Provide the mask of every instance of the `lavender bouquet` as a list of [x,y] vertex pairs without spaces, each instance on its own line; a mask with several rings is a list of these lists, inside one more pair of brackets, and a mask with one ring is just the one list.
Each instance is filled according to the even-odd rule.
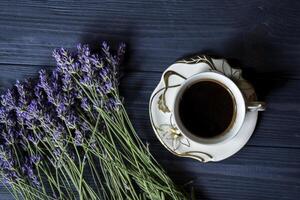
[[129,119],[120,97],[118,87],[118,68],[123,57],[125,45],[121,44],[116,54],[112,54],[107,44],[103,42],[101,54],[92,54],[87,45],[78,45],[77,52],[72,53],[64,49],[54,50],[53,55],[58,65],[50,74],[43,70],[39,71],[39,80],[17,81],[14,87],[8,90],[1,96],[0,119],[0,173],[4,183],[16,199],[78,199],[82,200],[91,199],[122,199],[150,199],[154,200],[175,199],[187,199],[177,188],[151,155],[148,149],[139,139]]

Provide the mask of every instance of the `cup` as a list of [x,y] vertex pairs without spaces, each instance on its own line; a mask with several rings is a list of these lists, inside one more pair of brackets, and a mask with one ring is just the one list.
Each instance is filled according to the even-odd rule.
[[[236,135],[242,126],[245,118],[246,112],[265,111],[265,102],[256,101],[248,102],[241,91],[235,83],[230,79],[224,75],[219,72],[215,71],[210,71],[208,72],[204,72],[194,75],[187,79],[182,83],[175,96],[173,108],[173,115],[175,124],[180,131],[184,135],[191,140],[198,143],[210,145],[221,143],[231,139]],[[182,99],[184,92],[193,85],[202,81],[209,81],[217,84],[223,87],[231,96],[233,104],[233,112],[231,121],[228,127],[222,132],[213,137],[202,137],[188,130],[182,120],[179,110],[180,102]]]

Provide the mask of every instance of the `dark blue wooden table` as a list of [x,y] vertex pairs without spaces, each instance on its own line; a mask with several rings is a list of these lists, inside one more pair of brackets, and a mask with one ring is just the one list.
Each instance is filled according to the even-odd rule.
[[[275,0],[233,1],[202,0],[186,1],[181,0],[165,1],[150,1],[146,0],[134,1],[123,0],[115,1],[66,1],[43,0],[39,1],[13,0],[0,2],[0,86],[2,91],[12,85],[17,78],[21,80],[27,77],[36,77],[39,69],[55,65],[50,55],[54,48],[62,46],[73,49],[77,43],[90,43],[96,50],[99,43],[106,38],[114,44],[124,40],[128,45],[128,49],[121,88],[131,117],[140,136],[150,144],[150,150],[179,186],[192,181],[189,187],[195,187],[197,199],[218,199],[222,200],[245,199],[300,199],[300,2]],[[268,110],[260,115],[259,122],[254,134],[246,146],[234,156],[221,162],[203,164],[193,160],[175,157],[164,149],[155,137],[150,125],[148,114],[148,100],[164,69],[178,58],[196,52],[213,54],[229,58],[233,66],[240,67],[244,70],[244,76],[252,82],[257,90],[259,98],[268,102]],[[13,199],[2,185],[0,191],[0,199]]]

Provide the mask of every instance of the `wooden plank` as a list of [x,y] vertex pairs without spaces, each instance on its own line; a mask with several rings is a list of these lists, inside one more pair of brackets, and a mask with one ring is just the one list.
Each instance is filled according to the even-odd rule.
[[[278,82],[282,81],[271,77],[268,79],[255,79],[254,81],[258,89],[259,95],[263,97],[267,101],[268,105],[267,111],[260,114],[259,122],[255,132],[248,144],[250,145],[282,147],[293,147],[300,148],[300,143],[299,131],[300,129],[300,93],[298,92],[300,89],[300,80],[289,80],[281,87],[271,89],[267,87],[269,83]],[[121,84],[121,91],[123,92],[128,111],[137,129],[144,133],[140,136],[152,141],[156,141],[149,121],[148,108],[148,102],[151,94],[159,80],[161,75],[160,73],[140,72],[136,72],[126,73],[125,71]],[[11,87],[14,83],[16,79],[22,80],[29,77],[37,77],[40,67],[33,66],[11,65],[6,65],[0,64],[0,90]]]
[[[158,160],[162,160],[163,166],[169,171],[178,171],[185,170],[187,175],[190,174],[194,175],[198,173],[236,177],[265,180],[270,181],[276,181],[287,184],[296,185],[300,185],[300,172],[299,168],[300,164],[300,160],[296,156],[300,154],[299,149],[287,148],[278,148],[268,147],[270,148],[251,146],[247,146],[241,150],[241,151],[230,158],[216,163],[200,163],[197,161],[192,160],[188,158],[179,158],[175,156],[170,156],[168,150],[162,149],[159,143],[148,144],[151,151]],[[294,154],[293,159],[288,155]],[[174,168],[171,166],[178,166],[179,168]],[[196,178],[201,176],[195,176]]]
[[186,188],[194,187],[196,191],[196,199],[255,199],[297,199],[300,194],[300,170],[299,149],[273,148],[246,146],[238,153],[229,159],[216,163],[206,163],[202,164],[187,158],[178,158],[170,154],[159,144],[154,142],[149,148],[174,180],[180,185],[187,183],[192,180],[191,186]]
[[21,1],[1,1],[0,6],[0,63],[46,65],[52,64],[50,57],[52,49],[60,46],[73,47],[79,42],[87,42],[95,45],[100,41],[104,39],[127,42],[129,46],[129,52],[128,69],[132,70],[155,71],[161,71],[176,59],[190,53],[201,52],[208,52],[239,60],[238,65],[260,73],[265,72],[276,72],[278,76],[299,77],[300,71],[299,65],[300,41],[299,34],[300,20],[297,16],[300,6],[299,2],[290,2],[276,1],[271,3],[267,1],[256,1],[246,2],[232,1],[224,3],[217,1],[173,1],[169,2],[153,1],[149,2],[144,0],[136,2],[112,1],[104,1],[100,2],[94,0],[87,3],[75,1],[71,3],[52,1],[41,2]]
[[[248,144],[252,145],[286,147],[300,147],[300,139],[299,135],[300,125],[300,93],[298,92],[300,89],[300,80],[290,80],[280,87],[274,88],[268,88],[269,82],[280,82],[281,80],[274,79],[271,77],[263,80],[255,78],[254,82],[260,84],[255,86],[257,86],[259,94],[262,98],[260,99],[265,99],[268,105],[266,112],[260,114],[258,125],[254,134]],[[149,121],[148,110],[148,102],[151,94],[160,78],[161,74],[153,73],[144,73],[129,73],[125,75],[121,87],[124,92],[125,100],[128,106],[128,110],[138,130],[143,130],[144,135],[153,135]]]
[[[275,181],[276,182],[266,180],[256,179],[243,178],[239,177],[231,177],[206,174],[199,174],[199,180],[194,182],[194,186],[196,193],[196,199],[208,199],[221,200],[244,199],[248,200],[265,199],[278,199],[293,200],[298,199],[299,195],[299,185],[289,185],[281,182]],[[182,181],[182,176],[179,180]],[[180,174],[183,175],[184,173]]]

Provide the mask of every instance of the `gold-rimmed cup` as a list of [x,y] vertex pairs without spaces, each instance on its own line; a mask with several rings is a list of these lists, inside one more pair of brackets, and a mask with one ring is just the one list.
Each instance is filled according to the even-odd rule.
[[[173,107],[173,112],[175,124],[180,131],[184,135],[191,140],[200,143],[210,145],[217,144],[229,140],[235,136],[238,132],[242,126],[245,118],[246,112],[261,111],[265,110],[265,103],[257,101],[253,102],[247,102],[241,91],[235,83],[230,79],[222,74],[218,72],[202,72],[191,77],[186,80],[180,87],[176,95]],[[202,81],[210,81],[215,83],[221,86],[228,91],[232,98],[233,104],[233,113],[231,121],[228,127],[221,133],[213,137],[208,138],[206,137],[202,137],[191,132],[186,128],[181,119],[179,111],[179,105],[183,95],[186,90],[193,85]]]

